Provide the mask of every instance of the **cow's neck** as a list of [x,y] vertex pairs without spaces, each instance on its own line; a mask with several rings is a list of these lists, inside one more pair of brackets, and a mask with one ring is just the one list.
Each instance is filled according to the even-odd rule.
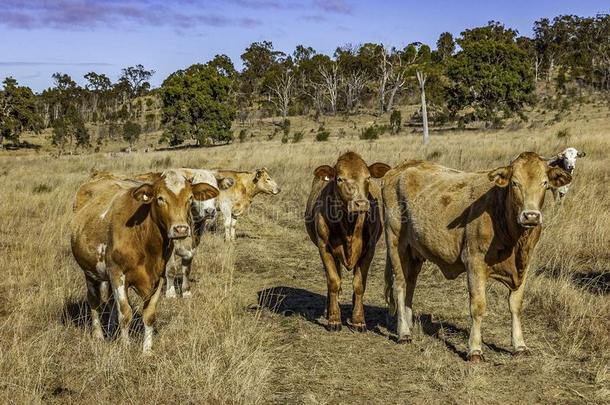
[[262,191],[263,190],[259,189],[257,185],[254,181],[256,177],[256,173],[252,174],[252,178],[247,180],[244,185],[246,197],[251,200],[257,195],[261,193]]
[[501,188],[497,194],[495,215],[499,218],[504,219],[498,223],[496,230],[496,236],[505,249],[510,249],[513,253],[515,257],[515,265],[520,273],[525,270],[529,262],[530,254],[537,242],[541,229],[540,225],[533,228],[525,228],[519,224],[516,220],[518,213],[513,205],[509,202],[509,192],[508,188]]
[[[147,255],[160,255],[163,260],[167,260],[168,253],[170,250],[172,241],[167,237],[168,233],[156,214],[155,210],[151,206],[149,214],[146,218],[137,228],[138,235],[142,242],[142,247],[147,251]],[[162,266],[162,269],[166,266]]]
[[343,239],[343,263],[348,270],[352,270],[359,258],[361,253],[363,242],[363,231],[367,213],[363,212],[350,215],[342,199],[338,195],[334,186],[332,194],[334,200],[332,205],[338,211],[334,213],[339,220],[338,225],[341,229],[341,235]]

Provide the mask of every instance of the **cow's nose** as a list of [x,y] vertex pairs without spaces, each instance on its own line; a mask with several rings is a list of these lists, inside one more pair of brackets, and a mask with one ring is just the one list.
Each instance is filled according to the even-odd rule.
[[348,211],[351,212],[365,212],[369,210],[370,206],[370,204],[368,200],[364,199],[361,199],[357,200],[353,200],[349,202],[348,207]]
[[177,224],[172,227],[171,230],[170,234],[170,238],[175,239],[185,238],[189,236],[190,231],[190,227],[188,225],[184,224]]
[[208,217],[214,217],[216,214],[216,209],[214,208],[206,208],[205,211],[205,216]]
[[273,193],[275,195],[279,194],[281,192],[281,188],[279,186],[277,187],[276,187]]
[[521,224],[525,226],[535,226],[541,223],[542,215],[540,211],[534,210],[526,210],[522,212],[521,219]]

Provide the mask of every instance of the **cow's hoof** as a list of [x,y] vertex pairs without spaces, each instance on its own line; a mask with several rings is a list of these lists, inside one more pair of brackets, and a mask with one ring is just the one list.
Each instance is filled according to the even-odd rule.
[[406,336],[399,337],[396,342],[399,344],[408,344],[412,343],[412,338],[410,335],[406,335]]
[[352,324],[351,327],[354,331],[361,333],[367,332],[366,324],[362,323],[363,324],[358,323],[360,324]]
[[183,291],[182,296],[182,298],[190,298],[192,297],[192,293],[189,291]]
[[531,353],[530,349],[525,346],[520,346],[516,348],[515,349],[513,355],[516,356],[527,356],[531,355]]
[[470,353],[469,353],[468,357],[468,361],[474,364],[476,364],[481,363],[485,361],[485,359],[482,352],[478,350],[477,350]]
[[176,298],[176,292],[174,288],[173,288],[166,290],[166,298]]
[[337,332],[341,331],[342,327],[341,323],[336,322],[330,323],[330,321],[327,327],[327,328],[329,332]]

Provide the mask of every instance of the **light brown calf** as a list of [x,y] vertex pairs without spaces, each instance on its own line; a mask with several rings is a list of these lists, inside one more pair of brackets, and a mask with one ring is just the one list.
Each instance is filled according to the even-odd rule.
[[388,260],[386,266],[386,296],[392,313],[397,311],[397,333],[399,342],[410,341],[413,324],[412,303],[417,278],[425,259],[435,263],[447,279],[454,279],[463,272],[467,273],[470,302],[471,325],[468,358],[473,361],[482,361],[481,324],[486,306],[485,288],[488,278],[496,279],[509,288],[509,308],[512,315],[512,343],[516,353],[527,352],[521,329],[521,312],[524,287],[530,260],[541,233],[542,216],[541,209],[547,189],[561,187],[571,182],[571,175],[559,167],[550,167],[544,159],[532,152],[523,152],[510,165],[487,172],[469,173],[451,169],[433,163],[418,161],[407,161],[388,172],[383,180],[383,199],[385,210],[385,229]]
[[109,281],[118,310],[119,325],[123,342],[129,342],[128,332],[133,313],[127,297],[127,290],[132,287],[144,301],[143,313],[144,335],[143,352],[151,352],[157,300],[161,294],[163,274],[173,248],[173,241],[188,237],[191,233],[188,218],[192,199],[204,200],[218,196],[218,189],[208,184],[191,185],[181,174],[170,170],[156,177],[152,182],[138,183],[118,179],[111,175],[103,174],[84,184],[78,192],[74,206],[76,211],[72,223],[72,233],[71,242],[73,255],[84,272],[87,285],[87,298],[91,309],[93,332],[94,336],[104,338],[99,317],[104,287]]
[[231,178],[235,181],[233,186],[220,192],[217,202],[224,219],[225,241],[235,240],[235,229],[237,218],[244,214],[250,206],[254,198],[261,193],[266,194],[277,195],[281,190],[277,183],[272,179],[266,168],[262,168],[255,171],[243,171],[221,170],[216,171],[217,176],[224,178]]
[[363,299],[369,267],[375,251],[375,246],[382,233],[382,224],[380,194],[379,186],[371,181],[371,177],[381,178],[390,167],[382,163],[375,163],[369,167],[357,153],[349,152],[339,157],[335,167],[324,165],[315,169],[311,192],[307,204],[305,216],[306,228],[311,240],[318,248],[326,272],[327,282],[327,315],[329,332],[341,330],[341,316],[338,298],[341,282],[340,265],[353,272],[353,305],[351,321],[352,327],[359,331],[366,331],[366,326]]

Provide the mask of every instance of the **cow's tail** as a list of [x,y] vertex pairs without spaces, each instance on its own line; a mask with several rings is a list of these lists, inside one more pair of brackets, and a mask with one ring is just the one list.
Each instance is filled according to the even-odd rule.
[[385,300],[388,306],[388,312],[391,316],[396,314],[396,306],[393,293],[393,287],[394,275],[391,260],[388,252],[386,255],[386,262],[384,275],[385,283],[384,296],[385,294]]

